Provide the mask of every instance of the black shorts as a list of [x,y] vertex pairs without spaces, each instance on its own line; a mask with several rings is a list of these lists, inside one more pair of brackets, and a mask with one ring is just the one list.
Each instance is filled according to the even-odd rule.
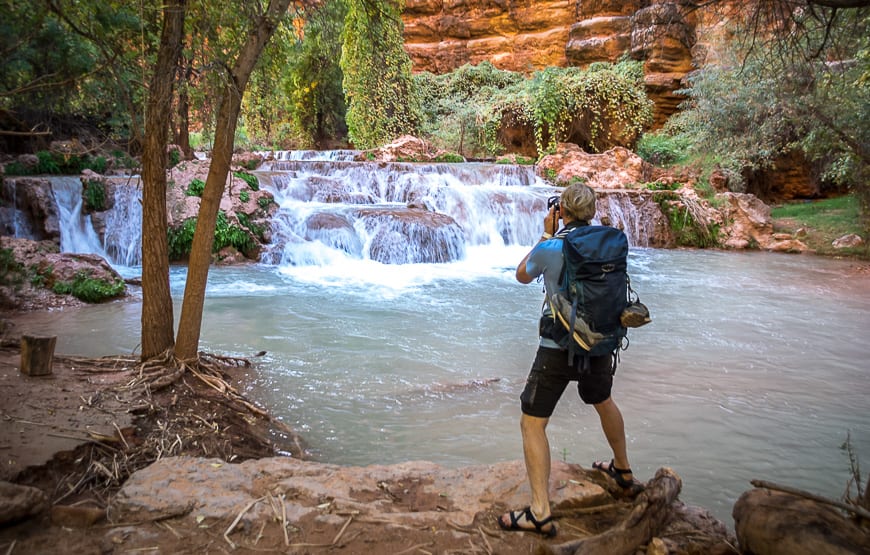
[[579,397],[587,404],[598,404],[610,398],[614,372],[616,368],[615,356],[610,355],[590,357],[588,367],[581,371],[582,359],[579,364],[569,365],[567,351],[543,347],[539,347],[524,389],[520,397],[522,412],[527,415],[544,418],[550,418],[558,401],[570,381],[577,381]]

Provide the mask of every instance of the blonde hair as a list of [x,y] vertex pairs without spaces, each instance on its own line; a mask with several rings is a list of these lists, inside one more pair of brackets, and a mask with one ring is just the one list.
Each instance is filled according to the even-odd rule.
[[591,221],[596,212],[596,196],[594,191],[586,185],[578,182],[568,186],[562,191],[560,202],[560,210],[563,215],[567,215],[575,220]]

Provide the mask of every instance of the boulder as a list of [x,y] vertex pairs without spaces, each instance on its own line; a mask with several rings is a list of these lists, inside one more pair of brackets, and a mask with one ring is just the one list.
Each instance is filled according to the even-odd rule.
[[852,248],[860,247],[864,245],[864,241],[859,235],[855,234],[848,234],[839,238],[832,242],[832,246],[837,249]]
[[624,147],[615,147],[601,154],[590,154],[583,151],[579,146],[569,143],[559,143],[555,153],[543,157],[536,166],[536,170],[539,175],[549,178],[555,176],[556,183],[570,183],[573,179],[581,178],[585,180],[586,184],[595,189],[617,189],[632,188],[645,181],[652,168],[637,155]]
[[420,209],[367,207],[356,210],[355,216],[360,219],[371,237],[368,254],[369,258],[387,264],[428,263],[443,263],[462,259],[465,254],[465,237],[463,231],[453,218],[444,214]]
[[32,517],[38,515],[48,509],[49,505],[48,499],[44,492],[33,487],[15,484],[0,480],[0,525],[4,525]]

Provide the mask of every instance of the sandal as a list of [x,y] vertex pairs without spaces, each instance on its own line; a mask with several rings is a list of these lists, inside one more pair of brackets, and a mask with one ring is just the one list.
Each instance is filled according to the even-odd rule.
[[[534,532],[549,538],[555,537],[557,533],[557,529],[553,523],[553,516],[551,515],[541,520],[536,519],[529,506],[521,510],[513,511],[509,511],[510,519],[510,524],[505,524],[502,520],[501,515],[497,520],[500,528],[507,531],[517,531]],[[525,520],[533,525],[534,529],[519,526],[520,518],[525,518]],[[550,524],[549,528],[543,529],[548,524]]]
[[618,486],[633,493],[643,491],[643,486],[632,478],[626,478],[625,475],[632,474],[632,469],[621,469],[616,467],[612,458],[609,463],[599,462],[593,462],[592,468],[603,472],[615,480]]

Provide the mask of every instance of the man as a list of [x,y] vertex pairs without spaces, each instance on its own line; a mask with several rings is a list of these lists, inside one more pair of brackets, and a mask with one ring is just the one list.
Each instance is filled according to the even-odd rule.
[[[524,509],[511,511],[498,518],[501,529],[516,531],[532,531],[551,537],[556,536],[556,527],[552,520],[548,487],[551,459],[546,427],[557,403],[569,382],[577,380],[579,394],[584,403],[593,405],[599,416],[602,428],[613,453],[611,462],[593,462],[593,467],[613,477],[619,485],[628,491],[635,491],[641,486],[634,482],[627,455],[623,418],[611,395],[613,375],[616,369],[616,356],[584,356],[582,350],[569,365],[568,351],[554,341],[552,327],[561,325],[553,321],[549,303],[545,303],[541,324],[539,346],[524,390],[521,395],[521,427],[525,464],[532,497],[530,506]],[[587,185],[576,183],[565,188],[558,203],[552,205],[544,221],[544,233],[539,242],[520,262],[515,273],[519,283],[528,284],[542,275],[548,297],[558,291],[563,264],[562,239],[556,236],[558,219],[562,220],[565,228],[587,225],[595,214],[595,193]]]

